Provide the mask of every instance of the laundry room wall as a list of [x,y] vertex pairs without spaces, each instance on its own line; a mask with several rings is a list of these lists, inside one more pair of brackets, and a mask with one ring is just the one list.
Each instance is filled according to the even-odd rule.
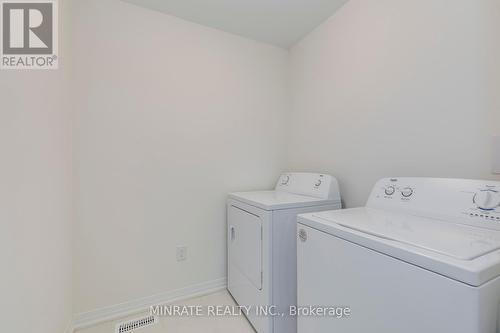
[[486,33],[488,40],[489,49],[488,54],[488,66],[490,78],[490,85],[489,96],[491,100],[492,119],[491,124],[494,135],[500,136],[500,62],[498,61],[500,58],[500,38],[498,38],[498,33],[500,30],[500,1],[494,0],[487,0],[485,3],[485,9],[488,14],[486,21]]
[[[77,220],[75,232],[75,311],[77,315],[105,307],[156,295],[167,295],[171,291],[204,283],[222,283],[226,275],[225,208],[226,194],[231,191],[271,188],[285,166],[286,94],[287,54],[285,50],[191,23],[116,0],[78,0],[75,23],[75,51],[78,116],[77,121]],[[187,246],[187,261],[176,262],[176,246]]]
[[498,50],[498,21],[494,21],[491,7],[498,7],[493,1],[445,0],[403,1],[393,0],[351,0],[332,17],[292,48],[290,65],[292,106],[289,133],[289,167],[295,170],[317,170],[330,173],[338,177],[346,207],[364,205],[372,187],[378,178],[390,176],[414,176],[500,179],[491,174],[491,151],[492,119],[498,119],[498,76],[493,75],[498,59],[491,56],[492,48]]
[[2,266],[0,280],[0,309],[3,332],[63,333],[70,326],[72,313],[72,270],[71,255],[72,219],[72,144],[71,125],[73,110],[69,98],[70,92],[68,88],[71,73],[70,32],[70,0],[59,0],[59,57],[59,70],[0,70],[0,262]]

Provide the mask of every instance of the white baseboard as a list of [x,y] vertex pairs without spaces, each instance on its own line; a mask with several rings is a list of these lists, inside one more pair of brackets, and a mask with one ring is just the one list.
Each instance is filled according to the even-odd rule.
[[111,306],[83,313],[76,315],[70,333],[74,330],[81,329],[107,321],[113,320],[149,310],[151,306],[167,304],[191,298],[205,295],[222,290],[226,288],[227,278],[219,279],[168,292],[139,299]]

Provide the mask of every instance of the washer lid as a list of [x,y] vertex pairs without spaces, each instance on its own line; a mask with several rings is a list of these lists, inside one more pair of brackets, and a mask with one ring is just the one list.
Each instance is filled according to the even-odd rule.
[[368,208],[358,208],[339,211],[333,211],[301,215],[298,222],[358,244],[386,254],[471,285],[478,286],[495,277],[500,275],[500,231],[441,221],[432,219]]
[[258,207],[265,210],[275,210],[325,205],[340,203],[338,200],[334,200],[324,199],[301,195],[280,191],[256,191],[252,192],[238,192],[229,194],[230,199],[241,201],[250,205]]

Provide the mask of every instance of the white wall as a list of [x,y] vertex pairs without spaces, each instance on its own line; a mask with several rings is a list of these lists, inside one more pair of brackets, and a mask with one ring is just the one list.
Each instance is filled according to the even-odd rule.
[[498,37],[498,33],[500,30],[500,1],[496,0],[484,0],[484,9],[488,14],[485,19],[486,27],[486,34],[488,41],[489,48],[487,53],[488,65],[488,71],[490,78],[489,90],[488,95],[490,97],[492,114],[491,122],[493,133],[498,136],[500,136],[500,58],[500,40]]
[[499,119],[500,110],[491,103],[498,94],[498,84],[493,87],[492,72],[499,59],[491,57],[492,42],[498,44],[498,21],[494,22],[490,8],[496,6],[492,0],[471,1],[467,0],[448,1],[444,0],[405,1],[391,0],[350,0],[346,5],[291,50],[291,71],[293,106],[290,116],[289,167],[300,170],[320,170],[334,174],[339,178],[346,206],[351,207],[364,204],[375,181],[384,176],[422,176],[476,178],[495,178],[490,173],[490,141],[492,132],[491,119]]
[[[225,200],[227,192],[272,187],[284,166],[287,51],[190,23],[115,0],[78,1],[75,35],[76,79],[79,94],[78,141],[78,221],[76,226],[75,261],[75,308],[78,313],[225,277]],[[178,245],[188,246],[188,261],[176,263],[175,252]]]
[[0,310],[2,321],[2,332],[18,332],[61,333],[68,327],[72,315],[71,236],[72,219],[71,176],[71,121],[72,111],[68,98],[69,66],[70,55],[67,45],[69,33],[67,24],[69,20],[67,0],[59,1],[63,28],[60,35],[60,69],[56,71],[0,71],[0,262],[2,267],[0,271]]
[[[290,68],[286,51],[113,0],[76,1],[73,18],[68,11],[67,0],[63,0],[62,68],[58,71],[0,72],[0,184],[0,260],[2,267],[0,313],[6,314],[5,331],[50,333],[63,331],[72,314],[71,255],[74,251],[74,313],[82,312],[225,277],[225,221],[224,202],[227,192],[271,187],[282,169],[327,171],[339,177],[347,207],[363,204],[375,180],[383,176],[402,175],[490,178],[489,135],[500,134],[499,60],[499,5],[497,0],[415,1],[377,0],[352,0],[335,15],[291,50]],[[73,108],[77,108],[75,152],[76,210],[77,218],[72,249],[72,140],[71,125]],[[188,262],[175,262],[175,246],[188,245]],[[292,109],[287,116],[287,73],[291,77]],[[75,27],[75,35],[69,40],[68,23]],[[72,43],[73,63],[68,63]],[[285,164],[287,143],[289,164]]]

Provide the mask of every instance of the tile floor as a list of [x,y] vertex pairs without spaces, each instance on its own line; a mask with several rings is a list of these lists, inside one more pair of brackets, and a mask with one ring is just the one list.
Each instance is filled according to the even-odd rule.
[[[175,317],[161,316],[158,324],[134,331],[134,333],[195,333],[256,333],[244,316],[234,316],[216,317],[212,316],[194,317]],[[232,306],[235,305],[234,301],[227,291],[222,291],[217,293],[176,303],[180,305],[223,306],[228,305]],[[76,331],[76,333],[115,333],[115,327],[117,322],[138,318],[150,312],[139,314],[113,321],[106,322],[96,326]]]

